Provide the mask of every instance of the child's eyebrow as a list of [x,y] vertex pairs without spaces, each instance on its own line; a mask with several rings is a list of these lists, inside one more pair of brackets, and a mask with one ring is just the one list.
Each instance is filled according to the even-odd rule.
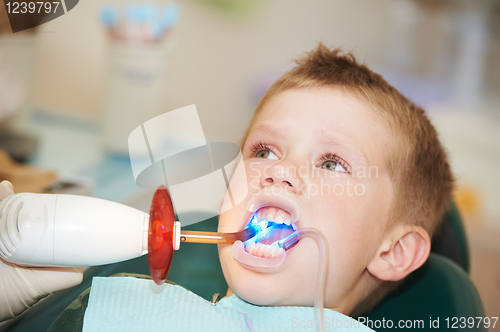
[[324,130],[320,130],[318,137],[322,143],[328,146],[332,146],[337,147],[344,148],[352,155],[355,160],[361,161],[362,164],[369,165],[368,158],[364,152],[358,148],[354,142],[349,138],[343,135],[339,137],[332,136],[329,132]]
[[271,136],[282,136],[282,132],[286,130],[285,126],[281,124],[273,125],[263,124],[251,130],[249,136],[247,137],[250,137],[259,134],[267,134]]

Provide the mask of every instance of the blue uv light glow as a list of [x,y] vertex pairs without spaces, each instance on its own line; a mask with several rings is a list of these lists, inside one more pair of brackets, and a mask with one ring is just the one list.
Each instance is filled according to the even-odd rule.
[[250,220],[246,227],[248,227],[251,225],[255,225],[254,227],[258,225],[258,228],[260,228],[255,236],[245,241],[246,243],[257,242],[264,238],[271,236],[272,232],[279,231],[286,229],[292,229],[292,225],[279,224],[265,220],[258,222],[255,214]]
[[260,222],[259,225],[262,231],[263,230],[266,228],[267,228],[268,224],[268,221],[264,220]]

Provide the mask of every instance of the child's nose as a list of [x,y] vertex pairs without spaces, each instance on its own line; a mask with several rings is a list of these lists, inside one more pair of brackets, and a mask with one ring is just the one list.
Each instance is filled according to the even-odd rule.
[[261,183],[262,187],[277,185],[281,187],[281,189],[288,193],[293,193],[295,194],[299,192],[300,185],[299,180],[296,175],[290,167],[286,167],[281,165],[275,165],[265,169],[264,173],[261,179]]

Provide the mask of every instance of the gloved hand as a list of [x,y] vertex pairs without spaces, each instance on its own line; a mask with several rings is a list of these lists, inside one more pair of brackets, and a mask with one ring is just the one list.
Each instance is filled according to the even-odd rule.
[[[83,276],[83,267],[75,268],[69,267],[65,268],[51,267],[21,267],[0,259],[0,322],[14,317],[20,314],[44,297],[55,292],[75,286],[81,283]],[[10,195],[14,194],[13,188],[11,183],[7,181],[0,182],[0,201]]]

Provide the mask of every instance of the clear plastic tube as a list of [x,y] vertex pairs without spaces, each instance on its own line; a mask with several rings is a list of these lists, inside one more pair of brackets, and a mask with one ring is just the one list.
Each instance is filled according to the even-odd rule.
[[305,228],[297,230],[288,236],[277,242],[285,251],[304,237],[309,237],[316,241],[319,251],[319,264],[316,287],[316,295],[314,301],[315,324],[318,331],[326,331],[324,320],[324,294],[326,283],[326,275],[328,270],[329,254],[326,237],[318,230],[313,228]]

